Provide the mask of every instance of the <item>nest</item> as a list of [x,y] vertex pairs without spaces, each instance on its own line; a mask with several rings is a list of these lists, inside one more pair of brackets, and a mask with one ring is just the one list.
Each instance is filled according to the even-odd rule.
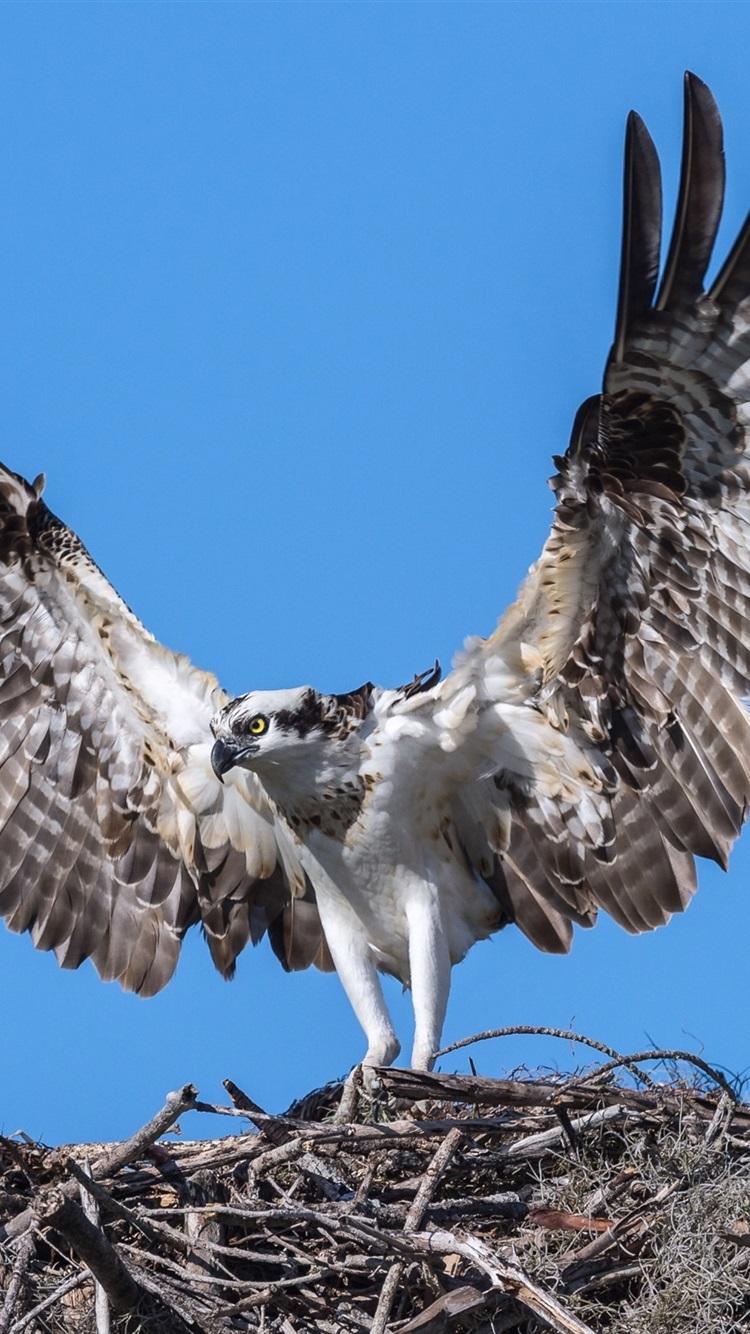
[[[650,1053],[610,1061],[583,1073],[502,1079],[383,1070],[364,1087],[360,1073],[305,1098],[283,1115],[268,1115],[232,1082],[225,1082],[231,1104],[221,1109],[201,1102],[191,1084],[172,1094],[154,1119],[123,1144],[49,1148],[21,1137],[0,1140],[0,1334],[151,1332],[277,1331],[281,1334],[435,1334],[439,1331],[593,1334],[732,1334],[750,1323],[750,1109],[726,1080],[696,1057],[686,1057],[700,1073],[686,1077],[681,1053]],[[189,1109],[240,1120],[243,1133],[192,1142],[173,1137],[178,1117]],[[669,1056],[657,1083],[641,1062]]]

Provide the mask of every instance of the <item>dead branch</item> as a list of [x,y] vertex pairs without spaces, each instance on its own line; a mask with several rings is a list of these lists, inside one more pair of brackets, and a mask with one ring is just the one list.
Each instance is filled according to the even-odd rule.
[[657,1086],[647,1073],[637,1069],[637,1057],[623,1056],[607,1044],[575,1032],[554,1027],[530,1025],[516,1025],[486,1030],[443,1047],[434,1055],[438,1058],[487,1040],[510,1036],[544,1036],[556,1038],[588,1047],[612,1058],[614,1063],[613,1068],[619,1065],[629,1068],[634,1077],[647,1086],[653,1088]]
[[183,1110],[196,1105],[195,1090],[186,1085],[144,1129],[123,1144],[50,1151],[34,1142],[0,1139],[0,1287],[4,1289],[5,1334],[30,1334],[35,1322],[51,1334],[107,1328],[88,1268],[106,1294],[111,1334],[244,1334],[499,1334],[538,1334],[543,1327],[559,1334],[649,1334],[668,1327],[672,1334],[739,1334],[750,1318],[750,1252],[744,1220],[750,1216],[750,1107],[682,1079],[638,1089],[618,1082],[608,1061],[591,1073],[506,1079],[382,1070],[351,1096],[356,1081],[310,1093],[285,1115],[268,1114],[232,1081],[225,1082],[232,1107],[197,1104],[205,1118],[247,1118],[253,1129],[199,1141],[155,1142]]
[[35,1235],[31,1233],[20,1242],[13,1264],[10,1280],[0,1314],[0,1334],[5,1334],[9,1327],[24,1281],[27,1269],[35,1248]]
[[47,1311],[65,1296],[84,1284],[92,1281],[89,1273],[85,1270],[81,1270],[64,1281],[49,1295],[30,1309],[27,1314],[11,1326],[11,1334],[19,1334],[36,1320],[38,1316]]
[[[97,1334],[110,1334],[111,1327],[109,1303],[106,1290],[99,1282],[95,1280],[95,1308],[94,1312]],[[95,1196],[92,1192],[86,1174],[82,1170],[79,1182],[79,1189],[81,1205],[88,1221],[98,1228],[99,1222],[99,1212]],[[90,1166],[86,1162],[86,1166],[90,1173]]]
[[[113,1175],[124,1166],[142,1156],[177,1120],[195,1101],[198,1092],[193,1085],[189,1084],[168,1095],[164,1106],[156,1115],[131,1137],[98,1159],[92,1169],[92,1178],[103,1179]],[[33,1217],[33,1208],[29,1207],[0,1227],[0,1242],[12,1239],[22,1234],[29,1227]],[[66,1199],[73,1199],[77,1191],[76,1180],[71,1180],[62,1187]]]
[[[424,1220],[425,1213],[439,1181],[456,1151],[461,1139],[461,1132],[457,1129],[452,1129],[435,1152],[407,1214],[404,1225],[404,1233],[409,1234],[419,1230]],[[391,1266],[382,1287],[372,1327],[372,1334],[385,1334],[391,1310],[403,1272],[403,1263],[399,1261]]]

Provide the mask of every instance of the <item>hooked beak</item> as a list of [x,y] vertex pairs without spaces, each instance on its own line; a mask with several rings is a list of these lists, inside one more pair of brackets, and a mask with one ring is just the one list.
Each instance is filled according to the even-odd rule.
[[232,739],[217,739],[213,745],[210,758],[212,768],[219,781],[223,783],[223,775],[238,764],[246,755],[254,753],[258,746],[244,744]]

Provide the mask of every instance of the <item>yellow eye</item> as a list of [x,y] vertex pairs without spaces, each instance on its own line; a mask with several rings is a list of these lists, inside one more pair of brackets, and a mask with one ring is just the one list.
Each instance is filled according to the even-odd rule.
[[247,727],[248,733],[254,736],[261,736],[268,728],[268,721],[266,717],[262,715],[256,715],[249,720]]

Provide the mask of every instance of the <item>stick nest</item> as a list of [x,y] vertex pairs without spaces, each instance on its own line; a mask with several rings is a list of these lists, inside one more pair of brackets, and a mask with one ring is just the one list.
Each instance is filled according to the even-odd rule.
[[[306,1097],[281,1116],[269,1116],[228,1080],[230,1105],[221,1109],[201,1103],[190,1084],[173,1094],[151,1122],[122,1144],[49,1148],[21,1137],[0,1138],[0,1334],[225,1331],[278,1331],[282,1334],[436,1334],[440,1331],[588,1334],[730,1334],[750,1327],[750,1109],[722,1077],[698,1060],[699,1076],[674,1063],[659,1068],[659,1084],[639,1066],[642,1054],[582,1073],[501,1079],[382,1070],[366,1090],[359,1074]],[[195,1110],[234,1117],[242,1133],[193,1142],[180,1139],[177,1118]]]

